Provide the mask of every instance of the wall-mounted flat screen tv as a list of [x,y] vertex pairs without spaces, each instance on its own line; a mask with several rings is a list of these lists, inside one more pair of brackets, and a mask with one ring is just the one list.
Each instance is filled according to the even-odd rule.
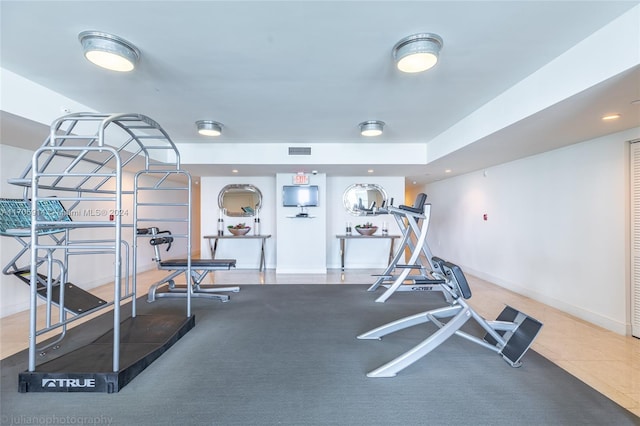
[[319,198],[319,189],[317,185],[303,186],[284,186],[283,187],[283,207],[313,207],[318,206]]

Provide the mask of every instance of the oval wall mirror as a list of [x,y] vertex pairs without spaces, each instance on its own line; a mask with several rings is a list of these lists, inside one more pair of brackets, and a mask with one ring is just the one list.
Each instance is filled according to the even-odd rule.
[[253,185],[247,184],[231,184],[222,188],[218,197],[218,205],[221,210],[226,210],[226,215],[232,217],[246,217],[255,216],[262,206],[262,195],[259,189]]
[[387,203],[387,195],[385,189],[376,184],[352,184],[344,191],[343,198],[343,203],[345,208],[350,214],[358,216],[369,214],[373,214],[373,207],[379,208]]

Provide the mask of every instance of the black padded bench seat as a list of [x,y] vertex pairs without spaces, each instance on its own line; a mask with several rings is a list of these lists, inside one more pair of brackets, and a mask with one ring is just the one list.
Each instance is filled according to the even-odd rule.
[[[205,284],[204,281],[211,271],[228,270],[236,267],[236,259],[196,259],[178,258],[162,260],[159,246],[168,245],[167,251],[175,240],[170,231],[161,231],[156,227],[137,229],[137,235],[147,235],[151,237],[149,242],[154,249],[156,263],[159,270],[172,271],[166,277],[150,286],[147,301],[152,303],[156,298],[171,297],[197,297],[212,298],[225,302],[229,300],[229,295],[217,294],[221,292],[239,292],[239,286],[229,286],[225,287],[212,284]],[[175,278],[184,273],[187,282],[191,281],[191,290],[185,285],[176,285]],[[165,286],[162,291],[158,291],[160,286]]]
[[[207,269],[213,270],[226,269],[230,269],[236,266],[236,259],[191,259],[191,267],[198,270]],[[187,268],[188,264],[188,259],[184,258],[185,259],[172,259],[160,261],[159,266],[164,269],[165,268],[173,269],[174,268]]]

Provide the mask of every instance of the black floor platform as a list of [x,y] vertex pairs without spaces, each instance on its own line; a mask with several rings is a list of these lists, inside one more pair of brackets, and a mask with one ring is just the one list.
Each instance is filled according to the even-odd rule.
[[89,344],[37,366],[34,372],[25,371],[19,374],[19,392],[101,392],[112,393],[120,390],[191,329],[195,326],[195,316],[188,317],[174,314],[149,314],[127,319],[121,323],[120,334],[120,369],[116,372],[112,371],[113,331],[107,332]]

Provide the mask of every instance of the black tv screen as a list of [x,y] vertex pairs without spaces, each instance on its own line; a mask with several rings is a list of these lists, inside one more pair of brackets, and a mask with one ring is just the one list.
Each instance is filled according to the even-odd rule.
[[319,191],[318,186],[314,185],[309,186],[283,186],[283,207],[313,207],[318,206],[319,196],[318,197]]

